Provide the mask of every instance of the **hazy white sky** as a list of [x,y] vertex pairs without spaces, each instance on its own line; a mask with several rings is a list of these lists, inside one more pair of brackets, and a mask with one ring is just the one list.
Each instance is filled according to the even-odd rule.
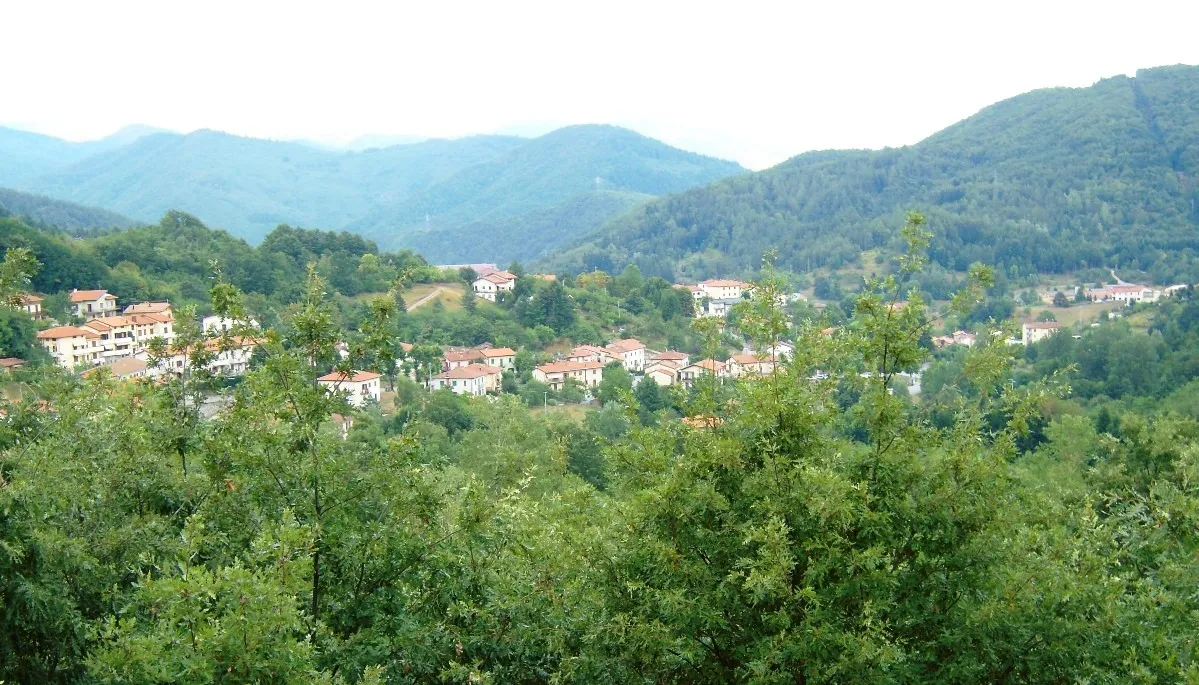
[[618,123],[671,143],[761,168],[811,149],[911,144],[995,101],[1043,86],[1086,86],[1100,78],[1162,64],[1199,63],[1199,1],[1130,1],[783,2],[730,1],[478,2],[271,2],[256,0],[186,2],[62,1],[0,2],[1,123],[77,140],[100,137],[133,122],[187,132],[204,127],[257,137],[345,142],[365,132],[447,137],[517,128],[541,129],[569,123]]

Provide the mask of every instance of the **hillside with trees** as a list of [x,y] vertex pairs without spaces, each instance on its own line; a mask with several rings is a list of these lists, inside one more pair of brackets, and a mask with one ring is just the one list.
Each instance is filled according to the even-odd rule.
[[937,232],[930,256],[944,268],[960,271],[974,261],[997,265],[1010,275],[1052,273],[1111,266],[1143,272],[1155,283],[1199,281],[1199,192],[1194,181],[1199,165],[1199,67],[1163,67],[1103,80],[1088,88],[1038,90],[999,103],[912,146],[878,151],[830,151],[806,153],[764,172],[737,176],[655,201],[606,226],[548,264],[575,270],[636,262],[643,272],[671,279],[753,273],[764,251],[777,247],[781,265],[795,271],[853,266],[865,250],[896,251],[903,211],[919,206]]
[[[1105,415],[1069,399],[1063,360],[1091,361],[1089,346],[1048,349],[1062,334],[1026,349],[983,334],[972,347],[934,353],[923,342],[942,318],[968,319],[994,281],[991,269],[977,265],[949,307],[930,309],[907,285],[919,275],[928,238],[914,219],[905,225],[906,259],[891,276],[866,284],[838,329],[778,309],[785,284],[766,276],[729,322],[759,350],[791,338],[796,354],[770,372],[733,380],[705,376],[668,392],[643,379],[633,392],[624,373],[599,390],[604,406],[574,414],[544,411],[510,392],[475,399],[397,378],[393,404],[356,407],[317,384],[319,376],[387,361],[404,336],[423,335],[411,352],[421,368],[446,330],[447,314],[395,316],[391,291],[371,301],[354,330],[344,326],[317,259],[259,342],[246,375],[225,386],[203,371],[121,381],[102,370],[82,377],[44,363],[4,372],[0,450],[0,678],[13,682],[537,683],[1186,682],[1199,676],[1193,647],[1199,541],[1199,422],[1194,414],[1151,402],[1180,386],[1128,385]],[[562,281],[541,282],[510,304],[518,319],[608,295],[683,292],[629,269],[613,280],[591,273],[564,299]],[[0,258],[0,308],[9,308],[56,256],[7,246]],[[1196,313],[1185,291],[1159,311],[1148,334],[1169,347],[1195,345]],[[280,229],[270,254],[301,258],[357,249],[349,237]],[[210,310],[233,321],[246,317],[250,297],[219,276],[209,281]],[[925,366],[944,367],[942,393],[913,403],[892,381]],[[203,341],[226,344],[228,332],[202,339],[181,312],[181,334],[170,350],[202,360]],[[709,318],[694,328],[710,350],[719,347],[720,322]],[[506,316],[504,302],[452,320]],[[163,220],[161,240],[189,219],[174,213]],[[204,415],[199,399],[218,399],[222,410]],[[570,317],[557,316],[539,326],[568,328]],[[192,225],[179,245],[205,240]],[[1116,388],[1093,385],[1085,400]]]
[[114,212],[53,199],[49,197],[0,188],[0,215],[16,216],[35,224],[59,229],[72,234],[93,232],[98,230],[130,227],[138,223],[133,220]]
[[[542,228],[532,232],[542,235],[552,232],[559,241],[568,240],[631,206],[641,196],[673,193],[744,171],[738,164],[679,150],[626,129],[612,126],[569,126],[539,137],[488,163],[466,169],[445,182],[404,200],[386,207],[350,225],[350,229],[375,238],[380,244],[410,246],[410,238],[454,261],[469,261],[471,254],[479,254],[477,245],[502,244],[503,235],[492,237],[497,230],[530,243],[536,242],[521,229],[522,223]],[[515,252],[512,257],[524,259],[538,256],[546,250],[528,247]],[[608,192],[596,202],[586,196]],[[553,225],[540,215],[552,212]]]
[[545,235],[551,248],[588,232],[647,197],[680,191],[743,171],[739,165],[678,150],[628,130],[605,126],[568,127],[531,140],[507,136],[475,136],[452,140],[431,140],[356,151],[329,149],[302,143],[245,138],[214,131],[199,131],[185,135],[159,132],[135,137],[76,144],[12,130],[0,137],[0,157],[10,153],[16,162],[3,175],[15,189],[106,209],[149,223],[176,208],[256,244],[278,224],[358,232],[390,250],[419,242],[448,261],[469,261],[467,252],[486,242],[491,230],[512,238],[507,256],[527,259],[546,253]]

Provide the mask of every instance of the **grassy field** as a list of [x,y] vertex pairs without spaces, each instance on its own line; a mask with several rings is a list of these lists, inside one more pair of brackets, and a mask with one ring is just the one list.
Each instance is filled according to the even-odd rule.
[[1027,318],[1032,321],[1043,311],[1050,311],[1054,314],[1056,321],[1064,325],[1072,325],[1076,323],[1089,323],[1097,320],[1101,312],[1121,310],[1126,307],[1120,302],[1105,302],[1101,303],[1072,304],[1069,308],[1060,308],[1041,306],[1031,307],[1031,315]]
[[587,414],[597,408],[597,405],[560,404],[558,405],[550,405],[544,409],[540,406],[530,408],[531,414],[540,415],[544,411],[549,414],[557,414],[564,415],[575,421],[579,422],[583,421]]
[[[461,300],[465,286],[461,283],[432,283],[430,284],[416,284],[403,293],[404,301],[410,309],[430,306],[435,301],[440,301],[447,311],[461,310]],[[435,298],[426,299],[435,293]]]
[[[447,310],[453,311],[461,309],[461,298],[464,291],[464,284],[457,282],[441,283],[416,284],[402,293],[406,305],[411,309],[414,304],[421,303],[418,308],[431,305],[433,301],[440,301]],[[356,302],[367,302],[374,298],[385,295],[385,293],[373,292],[375,293],[361,293],[349,299]],[[436,292],[438,297],[422,302],[421,301]]]

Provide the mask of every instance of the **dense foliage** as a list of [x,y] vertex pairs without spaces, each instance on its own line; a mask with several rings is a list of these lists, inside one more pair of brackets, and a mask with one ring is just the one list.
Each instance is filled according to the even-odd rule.
[[1128,274],[1144,271],[1148,280],[1162,284],[1199,281],[1196,235],[1199,196],[1192,179],[1199,170],[1199,122],[1199,67],[1164,67],[1104,80],[1089,88],[1039,90],[997,104],[913,146],[877,151],[828,151],[803,154],[771,170],[735,177],[657,201],[615,221],[550,265],[577,270],[636,262],[644,272],[666,278],[722,276],[755,272],[761,253],[777,247],[781,266],[800,272],[823,267],[833,269],[857,263],[861,252],[875,248],[893,251],[902,247],[895,230],[906,207],[922,207],[938,233],[930,252],[935,263],[959,272],[975,261],[996,265],[1009,275],[1070,272],[1090,267],[1118,266]]
[[83,233],[99,229],[126,228],[134,225],[135,221],[113,212],[52,199],[47,197],[0,188],[0,216],[17,216],[30,223],[57,228],[73,234]]
[[[967,352],[952,413],[891,393],[894,375],[922,367],[930,318],[917,291],[907,292],[928,239],[916,217],[904,229],[909,253],[893,275],[870,283],[836,336],[807,321],[794,330],[776,304],[782,285],[768,277],[737,313],[738,327],[762,348],[796,335],[796,355],[785,368],[757,379],[719,385],[710,376],[670,401],[696,420],[668,420],[658,391],[613,384],[605,407],[580,420],[532,411],[507,397],[492,401],[400,388],[395,412],[355,411],[315,386],[315,375],[362,360],[336,361],[337,324],[326,285],[313,267],[279,327],[265,336],[255,370],[225,395],[229,407],[209,420],[198,417],[195,378],[121,384],[100,373],[82,381],[45,367],[18,371],[21,399],[7,404],[0,438],[0,678],[17,682],[821,682],[1183,682],[1199,678],[1194,652],[1199,521],[1199,422],[1150,413],[1104,428],[1074,414],[1046,416],[1061,388],[1056,378],[1010,383],[1013,348],[991,335]],[[959,318],[978,301],[993,276],[977,266],[951,308]],[[220,281],[212,290],[214,311],[233,318],[245,311],[240,292]],[[595,293],[638,295],[652,282],[629,270]],[[15,254],[5,289],[20,288],[22,253]],[[711,339],[719,329],[707,318],[697,332]],[[334,414],[355,417],[347,434]],[[387,340],[368,334],[366,349]]]

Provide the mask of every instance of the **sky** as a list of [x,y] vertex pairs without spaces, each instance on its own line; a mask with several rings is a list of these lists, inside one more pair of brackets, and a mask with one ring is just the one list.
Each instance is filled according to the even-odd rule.
[[206,128],[254,137],[344,143],[364,134],[452,137],[501,131],[535,134],[566,124],[601,123],[624,125],[679,147],[731,159],[758,170],[812,149],[897,147],[918,141],[992,103],[1039,87],[1084,87],[1102,78],[1166,64],[1199,64],[1199,41],[1194,40],[1199,2],[1119,1],[888,2],[608,1],[602,2],[417,2],[214,0],[199,2],[55,1],[0,3],[0,64],[4,64],[0,124],[76,140],[96,139],[135,122],[183,132]]

